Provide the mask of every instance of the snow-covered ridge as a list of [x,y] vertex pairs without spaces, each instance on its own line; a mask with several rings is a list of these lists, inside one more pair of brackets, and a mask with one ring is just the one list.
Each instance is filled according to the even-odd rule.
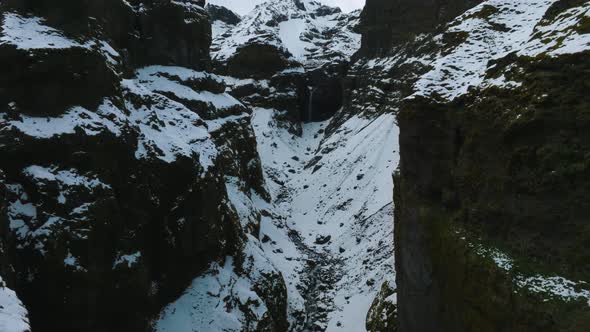
[[[418,36],[408,45],[402,45],[388,56],[381,58],[365,59],[355,64],[357,70],[374,70],[387,71],[408,65],[417,69],[409,75],[417,75],[413,84],[413,92],[407,99],[419,96],[440,98],[449,101],[466,94],[471,88],[497,86],[508,88],[518,87],[521,83],[508,80],[502,71],[492,77],[488,77],[488,72],[495,67],[494,62],[513,54],[522,57],[551,57],[582,52],[590,50],[590,33],[582,27],[590,18],[590,1],[566,10],[552,18],[546,18],[546,13],[557,0],[487,0],[469,10],[442,28],[442,32],[430,35],[426,34]],[[410,81],[411,77],[404,77],[405,82]]]
[[[483,83],[488,66],[489,61],[503,57],[512,52],[522,49],[533,33],[535,27],[555,0],[524,0],[520,1],[504,0],[489,0],[468,11],[449,24],[446,33],[461,36],[465,36],[465,40],[449,50],[442,50],[429,65],[433,69],[421,77],[415,85],[415,96],[427,96],[435,94],[449,100],[453,99],[466,93],[470,87],[478,86]],[[438,35],[434,39],[443,41],[443,35]]]
[[287,50],[291,54],[293,59],[311,67],[326,63],[329,57],[330,62],[341,59],[346,61],[360,46],[360,35],[354,32],[354,28],[358,24],[360,11],[349,13],[343,13],[337,8],[327,7],[316,1],[310,0],[270,0],[258,5],[235,26],[230,26],[216,22],[213,23],[214,38],[212,49],[212,58],[219,61],[225,61],[233,56],[240,47],[249,44],[257,43],[270,45]]
[[[466,38],[455,46],[442,43],[443,50],[433,58],[429,57],[418,59],[432,67],[430,71],[421,77],[415,85],[415,96],[437,95],[445,99],[450,100],[467,93],[470,87],[498,85],[505,87],[518,86],[520,83],[507,81],[504,77],[490,79],[486,79],[486,73],[492,67],[491,61],[503,58],[514,51],[520,56],[536,57],[545,55],[552,56],[582,52],[590,49],[590,34],[581,31],[581,25],[590,18],[590,2],[567,10],[551,20],[544,18],[548,10],[557,0],[522,0],[518,1],[498,0],[489,0],[471,9],[448,25],[445,34],[452,34]],[[444,35],[433,37],[442,42]]]
[[537,56],[543,54],[547,54],[550,56],[556,56],[564,54],[571,54],[581,52],[590,49],[590,32],[587,27],[585,32],[582,31],[584,22],[588,23],[590,20],[590,0],[578,7],[571,8],[561,13],[553,19],[543,19],[535,28],[532,39],[528,41],[524,48],[519,53],[519,55],[530,56]]

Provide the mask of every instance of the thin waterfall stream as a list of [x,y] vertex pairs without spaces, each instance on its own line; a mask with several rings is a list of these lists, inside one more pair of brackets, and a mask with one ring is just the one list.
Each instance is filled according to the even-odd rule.
[[313,97],[314,91],[313,87],[309,86],[308,88],[310,92],[308,108],[308,121],[311,122],[312,122],[313,110]]

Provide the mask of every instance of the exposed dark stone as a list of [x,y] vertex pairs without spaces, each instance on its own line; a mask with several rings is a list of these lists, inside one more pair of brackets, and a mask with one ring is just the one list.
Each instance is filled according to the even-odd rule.
[[367,56],[371,57],[384,55],[394,47],[410,40],[413,36],[432,31],[438,25],[449,21],[462,13],[467,9],[481,2],[481,0],[399,0],[395,1],[387,0],[367,0],[366,4],[361,15],[361,22],[359,29],[362,34],[362,43],[361,48],[355,57]]
[[116,93],[119,79],[115,73],[106,65],[102,56],[90,50],[79,47],[60,50],[53,50],[33,51],[17,49],[9,44],[0,45],[0,66],[3,72],[0,78],[0,103],[5,105],[10,103],[24,114],[39,116],[54,116],[63,113],[71,106],[81,106],[91,109],[96,108],[102,101],[104,97],[110,96]]
[[339,13],[341,13],[341,9],[337,7],[324,6],[322,5],[316,10],[314,14],[319,17],[331,15]]
[[[301,119],[305,121],[322,121],[328,119],[332,116],[342,107],[343,95],[344,94],[342,80],[346,75],[348,68],[348,63],[344,62],[329,63],[319,68],[306,73],[308,83],[308,89],[304,90],[304,98],[307,102],[302,109]],[[310,113],[310,106],[313,108]]]
[[296,4],[297,8],[301,10],[306,10],[305,5],[303,2],[304,1],[298,0],[290,0],[292,1]]
[[211,21],[215,21],[219,20],[230,25],[234,25],[238,24],[241,20],[240,16],[232,11],[225,7],[211,4],[207,4],[205,8],[211,17]]
[[131,7],[118,0],[95,1],[91,0],[61,0],[57,3],[49,0],[7,0],[0,5],[0,11],[15,10],[25,14],[34,13],[45,18],[50,26],[56,27],[73,37],[86,40],[90,37],[101,37],[112,43],[112,46],[126,54],[131,65],[146,65],[153,64],[178,65],[198,69],[205,69],[209,67],[209,49],[211,42],[211,28],[208,16],[203,8],[195,7],[193,0],[180,0],[176,2],[161,0],[130,0]]
[[331,235],[325,236],[324,236],[321,235],[316,237],[315,243],[321,245],[328,243],[331,239]]
[[0,274],[7,287],[14,288],[16,280],[14,266],[16,259],[14,235],[10,231],[9,221],[7,217],[8,201],[8,194],[4,172],[0,171]]
[[394,332],[398,331],[396,318],[397,312],[397,306],[393,302],[392,296],[394,295],[396,291],[390,287],[388,282],[384,282],[379,293],[378,293],[371,306],[367,314],[366,323],[366,328],[368,332]]
[[193,10],[187,11],[183,6],[163,1],[165,2],[156,2],[148,11],[139,13],[139,24],[137,28],[140,33],[140,38],[135,45],[131,46],[132,55],[136,58],[138,64],[153,64],[176,65],[198,69],[205,69],[209,67],[209,49],[211,42],[211,28],[208,16],[204,10]]
[[265,44],[247,44],[237,49],[235,54],[227,61],[227,72],[234,77],[245,78],[268,78],[277,73],[287,68],[290,64],[287,53],[271,45]]
[[[404,102],[398,118],[400,130],[401,173],[395,177],[395,234],[399,329],[403,331],[467,331],[471,330],[574,331],[588,324],[589,310],[586,304],[544,300],[544,296],[525,291],[514,284],[513,273],[506,273],[490,259],[481,256],[467,241],[473,241],[501,249],[510,255],[524,274],[529,269],[574,280],[590,279],[589,251],[584,249],[588,239],[586,216],[590,214],[590,206],[584,198],[590,191],[590,179],[587,175],[587,157],[590,150],[590,137],[578,129],[590,124],[587,112],[590,102],[584,88],[588,79],[588,52],[575,55],[536,59],[510,57],[504,60],[519,68],[519,79],[524,84],[514,91],[493,88],[474,92],[456,102],[445,104],[422,98]],[[539,99],[540,95],[552,96],[547,99]]]

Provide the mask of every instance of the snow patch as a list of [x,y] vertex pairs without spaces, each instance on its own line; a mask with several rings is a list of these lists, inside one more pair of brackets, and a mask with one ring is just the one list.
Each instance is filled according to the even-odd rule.
[[28,316],[28,312],[14,291],[7,287],[1,276],[0,279],[0,331],[7,332],[25,332],[30,331],[30,328]]
[[134,265],[138,263],[138,262],[141,257],[141,253],[142,252],[138,251],[132,254],[122,255],[121,255],[117,258],[113,264],[113,268],[115,268],[119,266],[120,265],[124,265],[128,268],[130,268]]
[[481,244],[477,245],[470,244],[471,247],[475,247],[475,252],[479,255],[493,260],[500,269],[513,274],[513,283],[520,289],[546,296],[545,301],[552,299],[556,299],[567,302],[573,301],[584,300],[590,307],[590,284],[584,281],[580,281],[576,282],[560,276],[550,276],[537,274],[531,275],[527,275],[517,271],[515,268],[514,260],[506,254],[495,248],[485,247]]
[[10,119],[6,113],[0,113],[0,119],[3,123],[3,128],[0,128],[1,131],[6,131],[14,128],[28,136],[44,139],[62,135],[75,134],[77,128],[82,129],[86,135],[95,136],[104,132],[109,132],[116,136],[120,136],[125,123],[125,114],[109,100],[105,99],[96,112],[92,112],[80,106],[73,107],[61,116],[57,117],[35,117],[19,114],[20,119]]
[[31,50],[32,49],[63,49],[76,47],[85,48],[89,48],[89,45],[84,45],[79,43],[74,40],[65,37],[60,31],[45,25],[43,19],[36,17],[26,17],[13,13],[5,13],[2,27],[2,34],[0,37],[0,44],[7,44],[16,46],[19,49]]
[[[468,11],[449,24],[446,30],[445,34],[454,34],[459,37],[464,36],[465,40],[447,50],[441,51],[429,65],[433,68],[421,77],[414,85],[415,93],[409,97],[437,95],[449,101],[467,93],[471,87],[476,87],[482,84],[490,61],[504,57],[508,54],[522,49],[533,34],[535,27],[543,17],[547,10],[556,0],[524,0],[520,1],[504,0],[490,0],[484,2]],[[443,35],[438,35],[434,40],[443,40]],[[486,15],[489,10],[493,11]]]

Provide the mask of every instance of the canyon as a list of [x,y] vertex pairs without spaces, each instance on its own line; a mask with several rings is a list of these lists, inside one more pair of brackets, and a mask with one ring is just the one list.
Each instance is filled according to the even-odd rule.
[[268,0],[244,16],[202,0],[7,0],[0,2],[0,254],[0,331],[182,331],[376,331],[586,331],[590,326],[590,248],[588,188],[590,141],[586,128],[590,106],[590,0],[368,0],[364,9],[347,13],[313,0]]

